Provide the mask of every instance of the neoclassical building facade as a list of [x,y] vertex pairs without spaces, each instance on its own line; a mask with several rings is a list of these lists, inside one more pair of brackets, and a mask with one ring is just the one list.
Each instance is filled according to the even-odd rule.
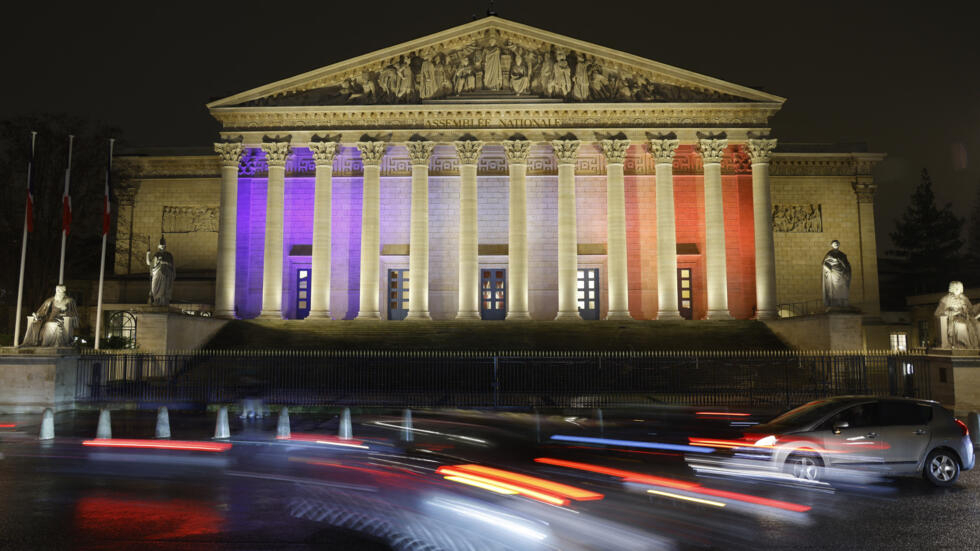
[[495,17],[490,17],[209,103],[208,108],[222,126],[212,154],[132,155],[116,159],[123,175],[117,189],[115,272],[121,278],[145,272],[144,251],[163,234],[177,262],[178,284],[174,299],[181,302],[180,273],[203,273],[214,316],[232,318],[533,320],[774,318],[784,309],[821,298],[820,263],[832,239],[839,240],[852,265],[851,302],[870,317],[879,312],[872,169],[885,155],[851,150],[777,145],[768,124],[785,99]]

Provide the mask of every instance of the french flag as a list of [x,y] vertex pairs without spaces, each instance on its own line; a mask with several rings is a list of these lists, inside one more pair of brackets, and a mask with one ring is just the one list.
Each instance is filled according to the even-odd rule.
[[34,218],[33,214],[34,206],[34,199],[33,168],[35,153],[35,146],[36,132],[32,132],[31,149],[31,155],[28,166],[27,183],[26,216],[26,223],[28,232],[33,232],[34,226]]
[[110,179],[112,160],[113,144],[114,140],[110,139],[109,144],[109,151],[107,159],[105,178],[103,210],[103,214],[102,235],[106,235],[110,232],[111,222],[110,185]]
[[69,190],[70,186],[70,179],[72,152],[72,147],[74,136],[69,134],[68,160],[65,172],[65,184],[63,196],[63,230],[65,235],[70,234],[70,229],[72,217],[72,210],[70,194]]

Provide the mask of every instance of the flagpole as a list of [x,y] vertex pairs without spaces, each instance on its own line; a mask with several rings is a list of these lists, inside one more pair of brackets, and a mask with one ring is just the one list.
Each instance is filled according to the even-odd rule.
[[65,186],[63,198],[63,227],[61,245],[61,251],[59,273],[59,285],[64,285],[64,273],[66,250],[66,244],[69,228],[64,222],[70,222],[69,218],[71,213],[69,189],[70,187],[70,176],[72,153],[72,148],[74,136],[69,134],[68,156],[67,167],[65,173]]
[[[29,218],[31,214],[25,207],[25,214],[22,241],[22,246],[18,286],[18,292],[13,343],[14,347],[18,346],[19,342],[21,316],[23,299],[23,290],[28,233]],[[35,144],[37,132],[31,130],[31,155],[28,167],[27,180],[28,178],[28,192],[30,195],[32,172],[32,166],[34,158]],[[33,200],[28,196],[28,201]]]
[[[103,227],[101,257],[97,304],[95,339],[94,347],[97,351],[100,347],[100,340],[102,316],[103,289],[104,285],[105,260],[107,243],[107,228],[103,219]],[[106,171],[106,178],[104,204],[104,220],[109,214],[109,183],[110,179],[114,139],[110,137],[109,144],[108,160]]]

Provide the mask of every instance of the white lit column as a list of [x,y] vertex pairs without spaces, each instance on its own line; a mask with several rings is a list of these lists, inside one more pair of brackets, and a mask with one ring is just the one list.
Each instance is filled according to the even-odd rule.
[[478,210],[477,165],[483,145],[482,141],[471,140],[467,141],[456,141],[455,145],[460,164],[460,218],[458,307],[457,320],[480,320],[479,300],[480,296],[479,283],[478,248]]
[[412,169],[409,260],[409,310],[406,320],[430,320],[428,293],[429,289],[429,206],[428,183],[429,160],[435,144],[430,141],[411,141],[406,143]]
[[282,319],[282,301],[283,287],[282,282],[283,260],[284,183],[285,163],[291,151],[288,141],[276,141],[262,144],[261,148],[265,152],[268,170],[266,221],[264,250],[262,307],[259,317],[265,319]]
[[775,258],[772,219],[771,195],[769,177],[769,167],[772,152],[776,145],[776,139],[749,139],[747,149],[751,159],[752,172],[755,258],[756,318],[761,320],[777,318],[776,302]]
[[319,141],[309,143],[315,163],[314,225],[313,229],[310,298],[311,308],[307,319],[330,319],[331,254],[332,238],[331,234],[332,212],[332,182],[333,162],[339,147],[337,142]]
[[237,192],[239,164],[243,149],[241,142],[221,142],[213,145],[221,160],[221,201],[219,211],[219,229],[218,236],[215,293],[215,317],[231,319],[235,317],[236,257],[237,213]]
[[705,259],[707,282],[707,300],[708,306],[707,319],[731,319],[728,307],[727,292],[727,268],[725,238],[725,226],[721,174],[721,162],[724,150],[727,146],[727,139],[718,137],[704,138],[699,137],[697,149],[703,160],[705,215]]
[[558,303],[559,309],[555,320],[579,320],[577,296],[578,281],[577,272],[577,237],[575,191],[575,166],[580,140],[562,139],[551,141],[558,161]]
[[672,167],[675,154],[679,141],[674,134],[650,139],[650,149],[655,160],[656,172],[657,259],[658,293],[658,320],[682,320],[678,307],[677,276],[676,230]]
[[528,255],[526,169],[530,146],[530,141],[518,139],[504,141],[503,145],[508,162],[509,174],[508,260],[507,285],[507,320],[529,320],[528,295]]
[[371,141],[356,143],[361,154],[363,169],[362,215],[360,262],[359,311],[356,320],[380,320],[379,297],[380,274],[379,269],[380,243],[380,163],[386,151],[386,142]]
[[624,166],[625,157],[630,144],[629,139],[611,139],[600,142],[606,159],[607,211],[607,271],[609,308],[606,319],[611,320],[630,320],[628,300],[628,282],[625,197]]

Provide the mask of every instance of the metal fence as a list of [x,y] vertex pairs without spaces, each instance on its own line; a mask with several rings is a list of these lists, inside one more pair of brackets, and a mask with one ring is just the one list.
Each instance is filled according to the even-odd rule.
[[907,395],[927,398],[931,396],[926,358],[914,354],[781,351],[561,353],[537,352],[488,353],[478,352],[202,351],[192,353],[164,355],[123,353],[82,355],[77,366],[76,401],[96,403],[129,402],[163,404],[188,403],[228,403],[252,396],[283,405],[337,405],[445,407],[595,407],[632,404],[730,405],[783,408],[821,397],[843,394]]

